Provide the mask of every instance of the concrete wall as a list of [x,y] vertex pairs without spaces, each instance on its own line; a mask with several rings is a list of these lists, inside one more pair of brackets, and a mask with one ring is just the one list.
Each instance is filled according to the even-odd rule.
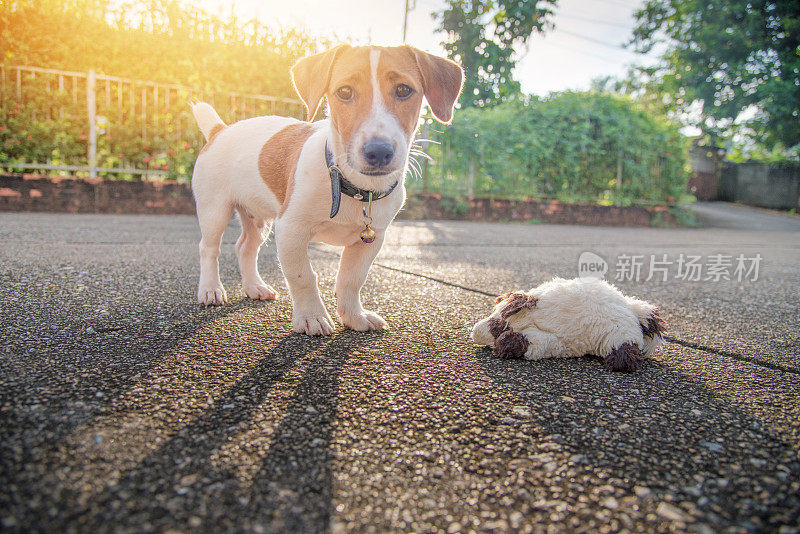
[[752,163],[730,164],[723,167],[720,188],[720,198],[724,200],[755,206],[774,209],[788,209],[797,208],[800,200],[800,166],[781,166]]

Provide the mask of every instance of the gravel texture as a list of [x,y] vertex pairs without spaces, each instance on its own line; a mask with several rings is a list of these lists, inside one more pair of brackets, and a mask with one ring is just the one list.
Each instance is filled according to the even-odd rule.
[[[231,305],[206,309],[194,304],[199,230],[193,217],[0,214],[0,529],[23,532],[353,532],[584,531],[798,532],[800,525],[800,343],[797,298],[800,244],[797,233],[724,229],[633,229],[433,222],[397,222],[363,292],[365,304],[385,316],[391,327],[386,333],[356,333],[339,328],[331,338],[311,338],[291,333],[291,309],[271,244],[262,251],[259,270],[282,294],[276,302],[252,302],[242,296],[233,248],[236,222],[226,234],[220,262]],[[596,358],[540,361],[500,360],[468,340],[470,326],[491,310],[491,295],[533,286],[553,275],[576,276],[579,253],[590,250],[612,262],[616,254],[762,254],[760,278],[753,282],[625,281],[620,288],[659,304],[673,339],[635,374],[610,373]],[[310,253],[330,312],[337,249],[314,244]]]

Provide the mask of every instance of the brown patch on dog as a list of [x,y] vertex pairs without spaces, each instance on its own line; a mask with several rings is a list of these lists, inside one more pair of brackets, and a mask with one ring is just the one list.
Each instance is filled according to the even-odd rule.
[[625,343],[610,352],[604,359],[604,364],[606,368],[612,371],[627,372],[634,372],[640,368],[642,360],[642,355],[638,346],[630,343]]
[[464,79],[463,69],[457,64],[447,59],[432,55],[412,47],[405,47],[413,56],[422,79],[424,94],[435,117],[442,123],[449,124],[452,120],[455,105],[462,90]]
[[535,307],[538,301],[538,297],[526,295],[521,293],[511,293],[507,295],[508,301],[501,311],[501,318],[506,319],[524,309],[530,309]]
[[291,69],[291,78],[296,91],[305,105],[307,112],[307,120],[311,122],[316,114],[323,98],[328,91],[334,65],[342,52],[350,48],[346,43],[324,52],[300,59]]
[[285,206],[293,188],[294,176],[301,151],[306,141],[316,129],[309,123],[300,123],[286,126],[271,137],[263,146],[259,154],[258,167],[260,175],[281,204]]
[[[373,94],[370,65],[370,53],[371,47],[347,47],[340,52],[332,69],[328,86],[326,90],[331,121],[334,129],[338,134],[344,146],[348,146],[353,136],[360,126],[367,120],[372,108]],[[353,97],[351,101],[344,102],[336,96],[336,91],[344,85],[353,88]]]
[[[424,81],[415,61],[411,47],[398,47],[380,48],[381,52],[378,63],[377,74],[382,101],[386,110],[396,118],[401,126],[409,141],[417,129],[424,92]],[[407,85],[413,89],[413,93],[405,99],[399,99],[396,95],[396,88],[402,84]]]
[[494,339],[498,338],[501,334],[509,329],[508,323],[495,318],[490,318],[488,324],[490,334]]
[[199,153],[200,154],[204,153],[209,147],[214,140],[217,135],[226,128],[226,124],[218,124],[213,126],[209,133],[207,141],[201,149]]
[[646,325],[640,323],[641,328],[644,336],[653,338],[657,336],[662,337],[667,330],[665,322],[659,315],[657,309],[652,312],[651,317],[648,317]]
[[493,352],[495,356],[504,359],[518,359],[523,358],[528,347],[529,343],[525,337],[520,333],[508,330],[495,339]]

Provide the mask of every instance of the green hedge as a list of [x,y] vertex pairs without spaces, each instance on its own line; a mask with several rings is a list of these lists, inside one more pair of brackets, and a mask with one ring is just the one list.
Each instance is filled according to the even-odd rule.
[[[459,195],[468,194],[509,197],[550,198],[571,202],[628,203],[639,201],[664,202],[676,201],[684,194],[688,172],[688,139],[678,131],[678,126],[663,117],[653,116],[632,100],[622,96],[592,92],[563,92],[544,99],[517,100],[486,109],[469,108],[457,111],[453,125],[445,128],[433,128],[431,138],[441,144],[432,144],[428,151],[435,161],[424,177],[424,186],[428,191]],[[621,163],[622,182],[617,185],[617,174]]]
[[[296,98],[289,76],[289,68],[296,59],[327,44],[302,31],[289,28],[276,30],[260,23],[216,16],[178,0],[154,0],[144,2],[117,2],[113,0],[18,0],[0,3],[0,63],[85,72],[92,68],[99,74],[189,86],[208,95],[230,91]],[[14,71],[7,69],[0,85],[0,169],[16,170],[14,162],[86,165],[88,131],[85,80],[81,80],[73,97],[71,80],[59,91],[53,75],[23,75],[19,98]],[[105,82],[97,81],[97,114],[108,118],[107,130],[98,137],[97,156],[100,167],[130,166],[165,171],[169,180],[190,175],[196,154],[203,142],[186,102],[190,96],[186,91],[173,92],[168,103],[162,91],[157,103],[152,89],[148,89],[148,118],[143,125],[139,85],[132,105],[127,86],[120,105],[116,85],[107,90]],[[218,101],[214,104],[224,120],[231,122],[241,117],[272,113],[289,113],[285,107],[239,101],[234,105]]]

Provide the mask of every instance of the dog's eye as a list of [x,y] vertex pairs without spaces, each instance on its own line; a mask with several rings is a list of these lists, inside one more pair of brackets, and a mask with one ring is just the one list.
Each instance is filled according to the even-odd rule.
[[336,97],[345,102],[351,101],[354,96],[354,92],[351,86],[343,86],[339,88],[335,91]]
[[401,100],[405,100],[413,94],[414,90],[409,86],[405,84],[400,84],[396,86],[395,91],[396,97]]

